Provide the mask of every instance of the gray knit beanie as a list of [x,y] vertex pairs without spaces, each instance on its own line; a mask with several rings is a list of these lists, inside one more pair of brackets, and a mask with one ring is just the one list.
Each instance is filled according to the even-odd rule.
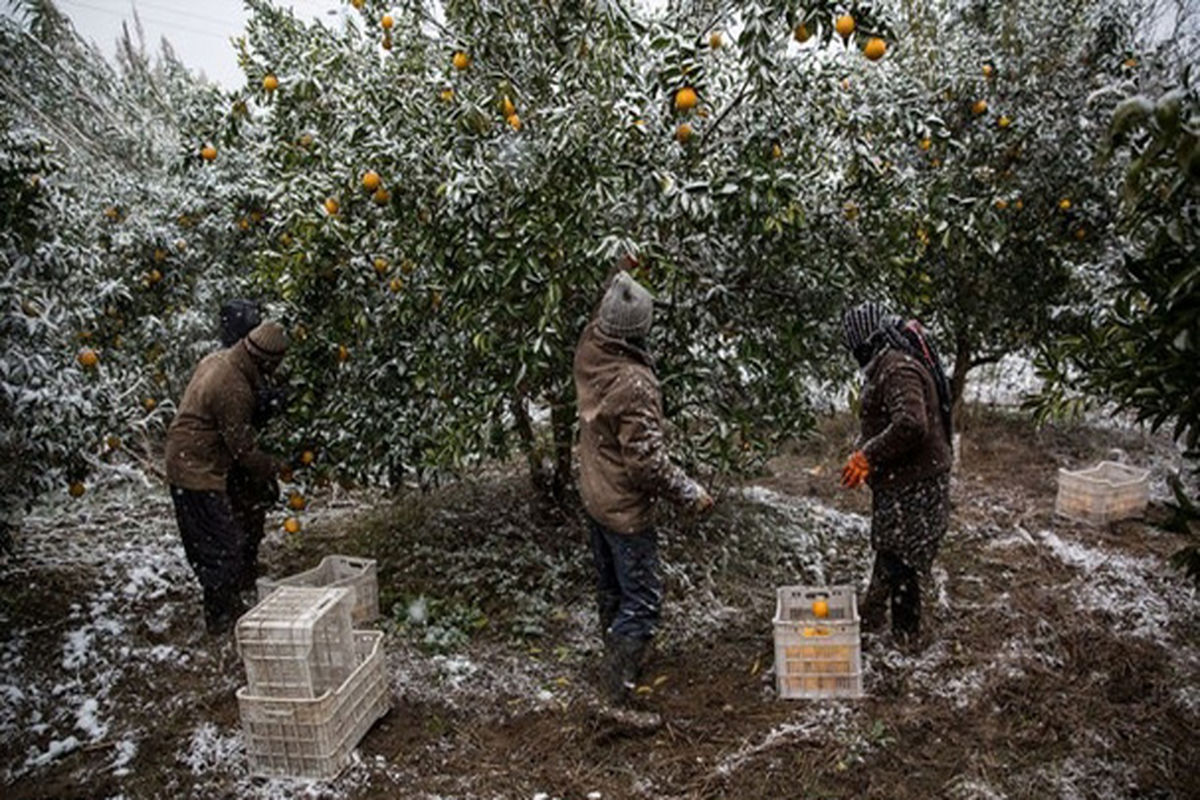
[[846,311],[843,317],[844,338],[847,348],[856,353],[881,327],[898,322],[899,318],[889,312],[887,308],[880,304],[872,301],[868,301]]
[[604,333],[610,336],[622,338],[644,338],[650,331],[653,314],[653,297],[650,292],[638,283],[623,269],[614,278],[600,305],[599,314],[599,326]]
[[277,322],[268,320],[261,323],[249,332],[245,340],[247,349],[253,356],[270,361],[278,361],[282,359],[288,346],[287,336],[282,326]]

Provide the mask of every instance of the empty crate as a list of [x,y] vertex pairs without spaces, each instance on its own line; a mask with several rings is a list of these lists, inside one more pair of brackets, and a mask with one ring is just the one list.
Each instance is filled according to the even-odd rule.
[[1103,525],[1116,520],[1139,516],[1144,512],[1149,496],[1149,471],[1110,461],[1105,461],[1092,468],[1076,471],[1058,470],[1058,488],[1055,511],[1060,516],[1092,525]]
[[313,698],[341,685],[358,664],[351,621],[352,591],[342,588],[317,588],[284,586],[279,588],[239,619],[236,628],[237,646],[245,664],[249,694],[259,697]]
[[383,633],[371,631],[355,631],[354,638],[356,665],[344,682],[315,698],[295,699],[256,696],[249,688],[239,689],[237,696],[250,772],[255,775],[324,779],[336,777],[350,761],[351,753],[376,720],[385,715],[391,706],[382,645]]
[[[862,696],[861,643],[854,589],[849,586],[819,587],[793,586],[778,589],[774,629],[776,682],[780,698],[853,698]],[[815,609],[820,602],[825,605],[826,615],[818,618]]]
[[261,602],[278,586],[334,587],[351,589],[354,593],[352,618],[355,625],[372,624],[379,616],[377,565],[375,560],[338,555],[331,555],[323,558],[317,567],[281,579],[259,578],[257,582],[258,597]]

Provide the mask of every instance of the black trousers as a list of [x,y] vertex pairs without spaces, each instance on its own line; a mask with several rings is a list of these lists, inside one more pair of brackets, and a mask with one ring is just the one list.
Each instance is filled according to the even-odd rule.
[[589,517],[590,536],[596,575],[597,602],[602,633],[644,641],[652,637],[661,619],[662,590],[656,533],[654,529],[635,534],[623,534],[612,531]]
[[258,573],[257,569],[259,549],[264,535],[266,514],[272,489],[278,497],[278,489],[275,485],[267,486],[236,465],[230,469],[227,479],[228,496],[234,518],[244,533],[242,553],[242,570],[238,580],[241,589],[253,589]]
[[915,636],[919,634],[921,618],[921,589],[918,571],[890,550],[877,550],[870,582],[863,605],[863,620],[865,628],[878,630],[884,626],[886,615],[890,611],[893,632],[904,636]]
[[198,491],[171,486],[171,494],[187,559],[203,590],[206,623],[210,632],[219,633],[229,629],[244,610],[238,592],[244,573],[245,531],[236,518],[228,494],[218,491]]

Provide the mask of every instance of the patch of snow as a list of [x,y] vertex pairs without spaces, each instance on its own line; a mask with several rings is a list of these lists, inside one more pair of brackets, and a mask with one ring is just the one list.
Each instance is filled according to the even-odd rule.
[[127,738],[116,743],[114,747],[114,755],[108,767],[116,777],[128,775],[131,771],[128,766],[136,756],[138,749],[137,741]]
[[798,722],[784,723],[773,728],[757,741],[748,741],[735,751],[723,758],[714,771],[723,778],[736,772],[749,760],[759,754],[775,748],[803,741],[817,741],[823,744],[841,738],[850,729],[855,710],[852,703],[831,702],[803,713],[804,719]]
[[95,742],[103,738],[108,733],[108,726],[100,721],[98,716],[99,704],[98,700],[92,697],[85,699],[76,714],[76,728],[88,735],[90,741]]
[[226,769],[232,760],[241,760],[243,749],[241,732],[237,730],[222,734],[213,723],[205,722],[194,729],[186,747],[178,756],[180,763],[189,768],[193,774],[200,775],[218,769]]
[[45,752],[38,752],[35,748],[24,764],[24,768],[33,768],[43,766],[75,751],[82,745],[76,736],[69,736],[63,739],[51,741]]

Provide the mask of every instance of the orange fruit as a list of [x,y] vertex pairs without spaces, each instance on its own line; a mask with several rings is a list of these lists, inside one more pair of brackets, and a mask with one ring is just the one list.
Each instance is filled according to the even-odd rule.
[[378,205],[381,206],[387,205],[391,197],[390,193],[386,188],[381,187],[376,190],[372,196],[373,201]]
[[387,271],[389,264],[387,259],[382,257],[376,257],[373,262],[373,266],[377,274],[381,275]]
[[820,618],[824,618],[828,617],[829,611],[829,607],[827,601],[823,600],[815,600],[812,605],[812,610],[814,617]]
[[83,483],[79,481],[75,481],[69,484],[68,492],[72,498],[80,498],[85,492],[85,487]]
[[147,281],[149,285],[157,284],[163,277],[161,272],[157,269],[152,269],[147,276]]
[[802,23],[796,26],[793,31],[793,37],[797,42],[802,43],[806,42],[811,36],[811,35],[805,24]]
[[682,123],[676,128],[675,137],[680,144],[685,144],[689,141],[693,134],[693,128],[687,123]]
[[507,122],[514,131],[520,131],[522,127],[522,123],[518,115],[515,113],[507,117]]
[[391,292],[394,293],[399,293],[403,287],[403,282],[399,277],[395,277],[390,280],[388,285]]
[[1011,118],[1006,115],[1001,115],[997,121],[998,126],[1003,129],[1009,127],[1012,122]]
[[1068,197],[1064,197],[1059,201],[1058,205],[1060,209],[1065,211],[1070,209],[1072,206],[1072,201]]
[[1139,62],[1136,58],[1130,58],[1126,59],[1123,63],[1126,68],[1133,68],[1137,67]]
[[307,504],[305,498],[299,492],[293,492],[289,495],[288,502],[288,506],[293,510],[304,510]]
[[360,10],[365,6],[365,0],[351,0],[351,3],[355,9]]
[[849,15],[841,15],[836,18],[835,25],[835,31],[845,39],[849,37],[856,30],[856,24],[854,18]]
[[382,28],[385,30],[391,30],[394,25],[394,20],[392,16],[386,13],[381,19],[380,23]]
[[930,163],[931,167],[937,168],[941,166],[941,159],[937,158],[933,158]]
[[927,151],[931,149],[932,143],[930,138],[926,137],[921,139],[918,144],[918,147],[923,151]]
[[263,78],[262,84],[264,89],[268,92],[272,92],[278,88],[279,82],[276,76],[269,74]]
[[1004,210],[1008,208],[1008,201],[1002,198],[1001,199],[997,199],[994,203],[995,208],[999,210]]
[[363,188],[372,192],[381,186],[381,179],[378,173],[372,170],[363,174],[361,181]]
[[443,88],[439,94],[440,100],[445,103],[451,103],[454,97],[454,90],[451,88]]
[[410,259],[405,259],[401,264],[401,270],[403,274],[407,275],[416,269],[416,264]]
[[311,450],[307,450],[302,453],[300,460],[303,465],[308,465],[312,464],[315,459],[315,454]]
[[1075,235],[1076,239],[1081,241],[1086,238],[1087,233],[1085,228],[1081,227],[1075,231]]
[[78,363],[85,368],[90,368],[95,367],[98,363],[98,354],[91,348],[84,348],[79,351],[76,358]]
[[120,437],[114,435],[110,435],[105,438],[105,443],[109,450],[114,450],[119,449],[122,443]]
[[166,258],[167,254],[165,250],[161,248],[156,248],[154,252],[154,260],[159,263],[163,262]]
[[721,48],[723,43],[722,36],[720,32],[715,31],[710,34],[709,41],[710,48],[714,50]]
[[301,147],[306,148],[310,147],[313,143],[314,139],[311,134],[306,133],[299,136],[298,143]]
[[147,412],[151,412],[157,407],[157,402],[155,398],[151,397],[146,397],[143,401],[143,406]]
[[887,47],[883,39],[875,37],[869,40],[863,50],[864,56],[871,61],[878,61],[886,53]]
[[344,345],[339,344],[337,353],[337,357],[340,362],[344,363],[349,359],[350,355],[348,348]]
[[984,64],[982,68],[982,72],[985,78],[991,78],[994,72],[993,67],[989,64]]
[[465,51],[458,51],[453,54],[452,63],[454,68],[460,71],[464,71],[469,68],[471,61],[470,57]]
[[324,208],[329,216],[335,216],[339,214],[340,209],[340,205],[336,198],[329,197],[324,202]]
[[502,98],[501,105],[501,109],[502,115],[506,118],[513,116],[516,112],[515,106],[509,97],[507,95]]
[[684,87],[677,91],[674,100],[674,107],[676,111],[685,112],[690,110],[696,106],[698,102],[698,95],[692,87]]
[[777,143],[773,143],[771,149],[771,157],[777,160],[782,157],[783,153],[781,146]]
[[986,101],[982,99],[975,102],[972,106],[972,113],[978,116],[983,114],[988,110],[988,105]]
[[290,534],[297,534],[301,529],[301,524],[298,518],[289,515],[284,521],[283,526],[285,531]]
[[847,201],[843,207],[843,212],[846,219],[850,221],[857,219],[859,212],[859,208],[855,202]]
[[201,150],[201,155],[203,159],[210,162],[216,159],[217,155],[217,151],[216,148],[210,145],[206,145]]
[[1018,210],[1023,209],[1023,199],[1017,199],[1014,204],[1014,207]]

